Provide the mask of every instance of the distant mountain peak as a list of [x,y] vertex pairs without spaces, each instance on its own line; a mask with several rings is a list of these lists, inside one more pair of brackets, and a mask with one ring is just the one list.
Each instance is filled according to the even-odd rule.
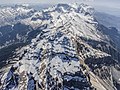
[[74,3],[72,4],[57,4],[57,5],[53,7],[55,11],[56,10],[63,12],[67,12],[74,11],[78,13],[82,13],[92,15],[94,11],[94,8],[86,4],[82,3],[83,4]]

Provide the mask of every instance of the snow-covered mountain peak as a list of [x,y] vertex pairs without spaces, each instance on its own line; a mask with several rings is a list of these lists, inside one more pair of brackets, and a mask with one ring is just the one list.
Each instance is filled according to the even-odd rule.
[[9,25],[16,23],[19,19],[19,21],[22,19],[28,18],[28,17],[32,16],[35,11],[35,10],[29,7],[30,6],[20,5],[16,5],[14,6],[5,6],[0,8],[0,26]]
[[79,36],[87,38],[90,38],[96,40],[101,40],[103,36],[99,35],[98,31],[95,31],[95,33],[92,32],[97,29],[96,28],[97,23],[94,19],[94,16],[91,14],[95,11],[94,10],[91,6],[83,4],[58,4],[58,5],[51,7],[40,12],[35,12],[33,16],[22,21],[24,23],[28,25],[30,25],[35,28],[38,27],[42,26],[43,25],[47,25],[47,28],[53,28],[66,27],[66,26],[70,28],[68,29],[67,27],[65,31],[71,32],[73,35],[74,36]]
[[57,4],[57,5],[53,7],[48,9],[48,11],[57,11],[63,13],[65,13],[73,11],[77,13],[83,13],[85,15],[92,15],[94,11],[94,8],[90,6],[83,3],[82,4],[74,3],[72,4]]

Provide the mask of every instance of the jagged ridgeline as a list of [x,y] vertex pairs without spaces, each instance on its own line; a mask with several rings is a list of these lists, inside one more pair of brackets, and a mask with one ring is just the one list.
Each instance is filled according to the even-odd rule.
[[[27,32],[21,40],[21,35],[16,33],[19,39],[15,41],[17,42],[20,40],[25,43],[21,48],[17,48],[14,52],[14,56],[6,61],[6,63],[0,70],[0,86],[1,90],[120,90],[120,69],[119,65],[120,59],[119,45],[114,41],[116,39],[110,34],[111,30],[107,28],[103,25],[100,25],[94,17],[93,12],[94,14],[94,9],[90,6],[83,4],[59,4],[44,10],[40,11],[34,11],[33,9],[30,9],[33,11],[32,14],[28,13],[25,18],[19,19],[19,23],[15,21],[15,24],[11,23],[13,27],[21,25],[26,25],[23,29]],[[28,12],[29,9],[24,6],[25,12],[26,8]],[[17,6],[16,9],[22,6]],[[119,36],[119,33],[115,34]],[[1,37],[3,34],[1,32]],[[31,40],[31,42],[27,42]],[[16,29],[13,30],[16,31]],[[22,33],[23,35],[23,30]]]

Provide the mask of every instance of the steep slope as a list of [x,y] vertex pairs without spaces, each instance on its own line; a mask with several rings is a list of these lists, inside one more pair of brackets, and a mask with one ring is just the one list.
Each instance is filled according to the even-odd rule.
[[[45,25],[47,28],[41,28],[39,34],[36,38],[32,39],[31,44],[27,45],[27,46],[22,48],[16,52],[16,57],[10,62],[15,62],[11,65],[6,66],[1,69],[1,89],[6,90],[96,90],[94,89],[101,90],[117,90],[117,85],[119,81],[116,81],[116,77],[119,78],[119,69],[118,61],[120,58],[120,53],[115,48],[113,43],[109,37],[105,33],[101,32],[100,27],[98,30],[98,23],[94,19],[93,15],[94,9],[88,5],[82,4],[78,5],[78,4],[69,5],[71,4],[59,4],[51,8],[44,10],[41,12],[35,12],[32,16],[21,21],[24,25],[29,25],[34,28],[38,28]],[[113,77],[114,72],[118,75]],[[114,80],[116,84],[114,86]]]
[[119,50],[120,48],[119,49],[120,44],[120,31],[119,33],[120,29],[120,17],[114,16],[115,15],[111,15],[104,13],[100,12],[96,12],[95,15],[96,20],[99,22],[98,29],[100,29],[104,34],[108,35],[109,38],[111,38],[117,47]]
[[[120,31],[120,17],[119,17],[112,15],[102,12],[95,12],[95,17],[98,21],[99,23],[106,26],[107,27],[115,27],[119,30],[117,31]],[[104,18],[104,19],[103,20],[103,18]]]

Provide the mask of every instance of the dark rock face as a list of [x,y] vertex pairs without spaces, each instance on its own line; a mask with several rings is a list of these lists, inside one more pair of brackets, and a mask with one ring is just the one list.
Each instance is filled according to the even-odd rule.
[[18,23],[13,26],[8,25],[10,26],[4,26],[0,27],[0,31],[2,34],[2,36],[0,38],[0,46],[2,46],[6,44],[6,42],[9,42],[7,44],[10,44],[19,42],[23,42],[25,38],[25,36],[27,33],[27,32],[32,30],[32,28],[29,28],[31,27],[26,25],[19,23]]
[[[81,39],[83,40],[88,44],[93,47],[93,48],[98,49],[101,51],[105,52],[111,55],[111,57],[112,63],[110,64],[113,64],[119,62],[120,58],[119,48],[113,41],[115,40],[111,41],[112,39],[108,42],[107,40],[106,40],[102,42],[96,41],[89,39],[90,40],[83,38]],[[119,43],[118,42],[118,44],[119,44]],[[117,50],[117,48],[118,48],[118,49]]]
[[[14,58],[18,55],[15,54],[17,48],[20,48],[25,46],[29,43],[15,43],[17,44],[13,44],[8,46],[1,49],[0,50],[0,68],[1,68],[7,64],[12,64],[13,63],[9,61],[14,59],[12,58]],[[15,55],[15,56],[14,57],[14,55]],[[7,62],[8,62],[9,63],[7,63]]]
[[83,89],[87,90],[85,89],[91,89],[91,86],[89,81],[87,81],[87,79],[85,75],[83,74],[82,74],[81,70],[80,72],[75,72],[77,73],[73,74],[68,73],[70,74],[65,73],[63,77],[64,78],[63,81],[64,88],[67,88],[71,90],[72,88],[73,90],[73,87],[78,89],[81,90],[85,90]]

